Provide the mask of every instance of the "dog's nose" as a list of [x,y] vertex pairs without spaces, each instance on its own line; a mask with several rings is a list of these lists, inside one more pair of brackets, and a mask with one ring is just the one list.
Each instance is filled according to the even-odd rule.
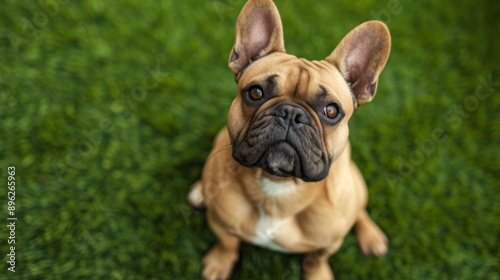
[[282,118],[285,122],[287,124],[294,127],[304,124],[309,124],[309,119],[307,111],[301,106],[287,103],[279,105],[279,106],[275,111],[275,115]]

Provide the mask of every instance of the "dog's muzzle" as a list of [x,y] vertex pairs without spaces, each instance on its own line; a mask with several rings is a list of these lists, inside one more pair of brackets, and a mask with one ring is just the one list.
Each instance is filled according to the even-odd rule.
[[329,165],[327,155],[323,151],[319,128],[307,110],[303,107],[294,103],[281,103],[267,109],[260,113],[243,138],[235,143],[232,156],[241,164],[248,167],[258,167],[262,168],[271,174],[280,177],[294,176],[305,181],[318,181],[324,179],[328,173]]

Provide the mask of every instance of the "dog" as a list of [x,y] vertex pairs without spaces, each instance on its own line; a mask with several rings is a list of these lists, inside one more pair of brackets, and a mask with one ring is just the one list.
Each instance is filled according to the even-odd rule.
[[388,250],[387,237],[366,212],[367,190],[363,177],[351,157],[351,149],[348,139],[348,121],[359,106],[372,100],[376,93],[378,78],[388,59],[391,43],[388,28],[381,21],[368,21],[358,26],[345,36],[331,54],[321,61],[311,61],[285,53],[282,24],[278,10],[271,0],[250,0],[244,6],[237,20],[235,31],[235,43],[229,57],[229,67],[234,72],[237,85],[237,94],[229,109],[226,126],[216,136],[211,153],[203,168],[201,179],[192,186],[188,199],[191,205],[198,208],[205,207],[208,225],[217,238],[217,242],[204,257],[202,263],[202,278],[207,279],[228,279],[238,258],[238,249],[242,241],[282,252],[307,254],[302,269],[305,279],[333,279],[333,273],[328,264],[328,257],[339,249],[347,233],[354,227],[361,250],[367,255],[383,256]]

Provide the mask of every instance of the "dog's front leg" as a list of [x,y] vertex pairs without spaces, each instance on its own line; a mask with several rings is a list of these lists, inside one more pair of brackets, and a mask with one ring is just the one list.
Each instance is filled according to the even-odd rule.
[[329,253],[326,249],[322,249],[306,254],[302,267],[304,279],[309,280],[333,280],[334,278],[333,273],[330,267],[328,261]]
[[238,258],[238,251],[240,243],[240,239],[232,235],[218,223],[214,213],[207,211],[207,221],[213,233],[217,236],[218,240],[204,257],[203,260],[202,277],[207,280],[212,280],[227,279],[230,277],[234,264]]
[[303,275],[305,280],[333,280],[334,276],[331,268],[328,261],[329,256],[336,252],[341,246],[343,242],[343,239],[339,239],[325,247],[306,254],[302,266]]

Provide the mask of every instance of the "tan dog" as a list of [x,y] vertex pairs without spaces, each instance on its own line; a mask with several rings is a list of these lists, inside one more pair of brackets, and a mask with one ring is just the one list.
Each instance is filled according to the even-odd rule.
[[376,91],[378,77],[388,58],[390,47],[390,35],[385,25],[377,21],[366,22],[349,33],[326,59],[321,61],[309,61],[285,53],[281,20],[275,5],[269,0],[251,0],[243,7],[236,24],[236,41],[229,59],[229,65],[236,76],[238,91],[228,113],[227,125],[216,137],[212,152],[205,164],[201,180],[195,183],[189,195],[190,204],[199,207],[206,206],[207,221],[218,241],[204,257],[202,274],[205,279],[228,279],[237,258],[240,240],[283,252],[308,254],[303,265],[303,271],[307,279],[334,279],[327,258],[339,249],[346,234],[354,225],[362,251],[367,255],[383,256],[387,250],[387,238],[370,218],[365,209],[367,202],[367,190],[361,174],[350,157],[348,120],[359,105],[371,101]]

